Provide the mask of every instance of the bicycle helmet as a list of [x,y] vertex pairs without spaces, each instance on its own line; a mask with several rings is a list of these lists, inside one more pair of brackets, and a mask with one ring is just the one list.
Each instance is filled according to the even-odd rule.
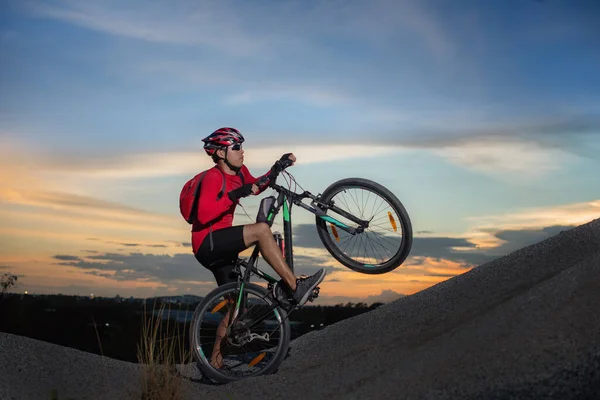
[[237,143],[243,143],[245,139],[239,131],[234,128],[224,127],[219,129],[218,129],[202,140],[205,144],[204,145],[204,149],[209,156],[213,156],[218,149],[222,149]]

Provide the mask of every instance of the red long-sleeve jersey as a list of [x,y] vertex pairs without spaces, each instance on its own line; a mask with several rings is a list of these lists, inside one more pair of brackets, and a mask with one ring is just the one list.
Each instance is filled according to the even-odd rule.
[[[197,217],[192,224],[192,246],[195,254],[212,228],[212,231],[225,228],[232,226],[234,213],[239,200],[234,202],[230,200],[227,194],[232,190],[239,188],[243,184],[240,176],[227,174],[218,167],[209,169],[202,181],[200,191]],[[244,184],[251,183],[255,183],[259,179],[251,175],[247,167],[243,165],[240,170],[244,177]],[[217,201],[217,195],[221,191],[223,182],[223,175],[226,181],[225,190],[221,198]],[[258,194],[262,193],[269,185],[265,185],[259,188]]]

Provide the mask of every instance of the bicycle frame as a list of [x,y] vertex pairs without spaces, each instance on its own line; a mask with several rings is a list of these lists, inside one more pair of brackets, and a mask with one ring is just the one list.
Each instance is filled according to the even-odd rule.
[[[297,193],[274,183],[268,185],[273,188],[278,194],[276,201],[271,207],[267,215],[267,223],[271,226],[276,215],[283,209],[283,218],[284,240],[285,245],[284,256],[286,262],[292,271],[294,270],[292,228],[291,209],[294,204],[310,212],[325,221],[330,223],[352,235],[363,232],[369,225],[369,221],[360,219],[340,209],[332,202],[325,204],[320,201],[320,196],[316,196],[307,191],[301,193]],[[256,265],[260,250],[257,243],[248,261],[239,261],[237,265],[244,266],[245,270],[242,275],[241,282],[238,278],[238,287],[239,293],[237,302],[233,317],[234,320],[239,312],[241,305],[246,300],[242,298],[244,285],[250,281],[250,275],[254,274],[271,284],[275,284],[279,280],[258,269]],[[328,209],[337,213],[358,224],[358,227],[353,228],[326,214],[324,209]],[[307,198],[312,200],[311,205],[307,205],[302,201]]]

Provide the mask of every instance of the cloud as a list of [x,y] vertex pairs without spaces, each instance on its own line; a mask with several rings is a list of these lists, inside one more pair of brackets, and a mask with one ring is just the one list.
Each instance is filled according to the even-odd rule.
[[[47,277],[39,276],[26,282],[28,290],[42,293],[92,293],[113,296],[117,293],[127,296],[142,292],[146,295],[192,293],[198,295],[204,295],[217,286],[213,274],[199,263],[191,253],[160,254],[127,252],[119,253],[112,252],[82,251],[85,255],[56,254],[51,257],[54,261],[42,269],[56,279],[52,285],[41,284]],[[324,261],[320,256],[295,255],[295,272],[299,275],[303,274],[310,275],[320,268],[319,264]],[[259,268],[275,278],[277,275],[262,258],[259,258]],[[264,284],[266,283],[253,277],[252,282]],[[88,277],[101,278],[90,282]],[[75,287],[80,288],[77,292],[72,291]],[[326,267],[331,273],[332,267]],[[66,279],[64,272],[69,272]],[[86,281],[88,285],[82,286]]]
[[529,207],[513,212],[509,212],[498,215],[478,216],[468,217],[471,228],[462,236],[477,244],[481,249],[490,249],[499,248],[505,241],[495,235],[499,232],[506,232],[523,231],[527,235],[532,236],[531,231],[538,232],[555,232],[559,229],[581,225],[600,217],[600,200],[593,201],[542,207]]
[[[94,234],[127,240],[125,237],[135,236],[139,243],[146,243],[145,246],[153,245],[157,234],[182,236],[182,220],[176,217],[142,211],[130,212],[119,209],[93,207],[88,204],[77,207],[59,206],[51,201],[45,202],[41,201],[31,202],[29,196],[7,197],[0,191],[0,199],[6,204],[15,204],[14,210],[8,207],[0,210],[0,221],[6,224],[1,229],[2,233],[13,236],[45,237],[51,239],[75,239],[84,240],[87,235]],[[38,226],[33,229],[32,224]]]
[[[327,106],[352,103],[366,106],[368,96],[373,101],[373,93],[390,88],[389,78],[402,78],[404,90],[413,82],[406,74],[406,64],[418,63],[405,54],[419,54],[414,60],[424,60],[427,65],[444,64],[446,70],[458,62],[455,39],[452,31],[434,11],[417,1],[394,2],[387,0],[365,3],[361,1],[250,3],[239,1],[158,1],[151,4],[140,0],[104,0],[91,3],[66,0],[47,2],[39,0],[24,0],[24,5],[13,1],[36,17],[57,20],[79,27],[112,36],[126,51],[113,59],[125,62],[131,80],[148,79],[154,85],[184,87],[178,83],[184,78],[189,85],[201,85],[204,90],[219,84],[227,105],[268,100],[291,99],[318,106]],[[347,54],[347,45],[366,50],[368,56]],[[393,58],[398,68],[388,71],[385,62]],[[373,73],[370,63],[373,58],[381,73]],[[152,57],[143,57],[141,49],[148,49]],[[141,59],[137,62],[131,60],[132,50]],[[395,54],[402,54],[402,62],[396,60]],[[375,54],[372,49],[382,50]]]
[[[468,145],[474,143],[484,143],[493,144],[499,142],[531,142],[548,149],[569,149],[585,143],[585,139],[600,136],[600,115],[563,111],[562,113],[540,117],[528,115],[520,117],[514,116],[510,121],[496,122],[486,122],[476,114],[474,118],[466,118],[459,124],[460,120],[453,120],[453,117],[444,118],[419,127],[415,126],[413,136],[400,135],[396,132],[390,132],[390,138],[393,142],[404,146],[435,149],[450,146]],[[455,117],[467,117],[460,115]]]
[[431,258],[437,260],[448,260],[464,264],[465,267],[482,264],[495,258],[477,250],[477,245],[468,240],[463,238],[441,237],[414,237],[410,255],[412,257],[416,257]]
[[[411,261],[419,263],[419,259],[447,260],[456,262],[463,263],[465,267],[476,265],[492,260],[494,258],[478,250],[476,243],[471,242],[465,238],[443,237],[424,237],[414,236],[410,256],[416,260]],[[294,246],[304,249],[325,249],[317,233],[315,225],[311,224],[299,224],[294,227]]]
[[191,253],[187,253],[170,255],[166,254],[154,254],[132,253],[125,254],[111,253],[96,254],[83,257],[63,255],[53,256],[60,261],[56,265],[64,266],[78,269],[87,274],[97,275],[116,281],[147,281],[168,284],[178,284],[182,282],[210,282],[215,281],[212,273],[201,265]]
[[[182,233],[179,219],[174,215],[145,210],[138,207],[98,198],[100,196],[111,198],[110,191],[116,190],[114,181],[101,183],[95,176],[92,170],[76,163],[68,164],[58,156],[54,158],[32,146],[32,150],[28,152],[22,149],[24,142],[2,140],[9,145],[0,149],[0,167],[4,171],[0,178],[0,202],[4,205],[0,210],[1,229],[11,235],[41,236],[58,238],[77,237],[81,239],[93,235],[98,239],[103,240],[108,231],[112,231],[111,239],[123,243],[136,243],[148,246],[164,246],[147,239],[152,232],[163,235],[178,235]],[[136,232],[137,241],[123,240],[123,232]],[[65,169],[56,168],[57,163]],[[91,195],[84,194],[87,190]]]
[[[141,253],[101,253],[97,252],[91,255],[80,256],[70,255],[55,255],[51,258],[59,261],[52,264],[74,271],[78,271],[85,275],[91,275],[101,277],[116,283],[132,282],[151,283],[171,288],[173,292],[184,292],[186,287],[193,285],[199,285],[203,290],[195,294],[202,295],[217,286],[213,274],[196,260],[192,253],[161,254]],[[320,269],[323,257],[298,254],[294,256],[295,266],[296,275],[310,275]],[[259,258],[258,267],[271,276],[278,277],[263,258]],[[253,277],[253,281],[263,283],[265,282]],[[330,272],[332,267],[326,267]],[[249,256],[242,254],[241,257]]]
[[550,172],[561,169],[564,164],[573,161],[577,156],[598,160],[600,137],[600,120],[599,116],[583,115],[570,116],[559,115],[540,121],[529,117],[523,122],[516,121],[495,126],[488,124],[479,123],[475,120],[466,121],[462,128],[455,128],[456,124],[444,121],[445,126],[425,128],[415,128],[412,132],[408,131],[401,134],[390,134],[390,140],[406,149],[422,149],[444,158],[453,163],[477,171],[511,179],[520,178],[537,178]]
[[375,303],[381,302],[384,303],[389,303],[406,296],[391,289],[383,289],[379,295],[370,295],[365,297],[353,296],[339,296],[323,294],[320,294],[317,300],[319,304],[328,305],[347,304],[348,302],[357,303],[361,302],[365,303],[369,306]]
[[[315,148],[313,144],[305,144],[300,138],[294,145],[294,153],[298,159],[298,165],[314,164],[364,158],[370,158],[413,151],[428,151],[453,163],[472,170],[509,179],[534,179],[558,170],[579,156],[597,160],[599,152],[593,150],[600,140],[600,120],[583,119],[579,122],[575,120],[568,123],[515,125],[496,129],[486,127],[467,129],[462,134],[446,128],[423,135],[418,129],[391,135],[387,146],[373,145],[364,137],[355,139],[344,145],[336,143]],[[205,156],[199,143],[197,152],[162,152],[114,155],[83,155],[79,156],[42,154],[37,162],[46,164],[46,171],[60,179],[85,175],[90,178],[109,179],[122,179],[169,176],[194,173],[212,166],[212,162]],[[289,146],[257,146],[250,143],[246,146],[246,164],[256,168],[268,169],[281,154],[289,151]],[[369,146],[369,151],[365,153],[365,146]]]
[[186,45],[202,45],[226,53],[238,56],[251,55],[265,50],[276,38],[263,35],[259,37],[249,29],[243,29],[243,22],[240,15],[225,2],[191,1],[180,1],[175,4],[167,2],[155,2],[151,4],[140,1],[118,1],[106,0],[90,3],[67,0],[50,3],[30,0],[27,4],[29,11],[38,16],[64,21],[88,29],[113,35],[136,39],[152,43]]
[[538,229],[522,229],[518,230],[514,229],[508,230],[499,230],[493,233],[493,236],[504,242],[494,250],[494,254],[504,255],[522,248],[539,242],[556,235],[563,231],[571,229],[576,225],[569,225],[567,226],[559,225],[549,226]]
[[106,243],[115,244],[122,246],[129,247],[141,247],[160,248],[164,248],[168,247],[167,245],[163,244],[158,244],[138,243],[127,243],[112,241],[106,241]]
[[[9,185],[29,186],[27,192],[32,200],[49,201],[66,205],[86,206],[92,199],[83,199],[78,196],[52,193],[40,193],[31,189],[31,185],[22,185],[22,177],[44,182],[44,187],[57,187],[62,182],[67,182],[71,185],[78,183],[85,186],[87,181],[94,181],[100,179],[119,179],[152,178],[194,174],[215,165],[198,142],[196,151],[131,153],[93,154],[53,153],[41,150],[30,150],[29,154],[33,153],[35,157],[20,159],[17,152],[27,144],[14,139],[6,142],[7,146],[0,151],[0,155],[6,155],[12,162],[6,160],[1,164],[12,172],[4,177]],[[297,158],[297,165],[328,163],[343,160],[352,160],[364,158],[371,158],[403,151],[398,148],[379,145],[369,146],[369,151],[365,152],[364,144],[336,144],[329,146],[316,146],[306,143],[293,144],[293,151]],[[245,148],[245,163],[253,168],[255,174],[266,172],[282,154],[289,152],[289,146],[270,146],[264,147],[248,144]],[[125,208],[95,199],[94,206],[121,210]],[[9,181],[8,175],[12,176]]]
[[350,99],[349,96],[342,93],[338,93],[334,91],[316,87],[304,86],[295,87],[290,85],[271,85],[261,83],[260,88],[252,89],[226,96],[224,102],[228,105],[235,105],[265,101],[282,100],[300,100],[312,105],[327,107],[345,104],[349,103]]
[[192,246],[191,242],[184,242],[170,241],[166,241],[166,243],[168,243],[177,247],[190,247]]
[[[94,166],[100,166],[103,161],[99,159],[81,157],[73,154],[50,154],[36,147],[34,143],[17,139],[13,136],[3,135],[0,139],[0,167],[4,171],[0,178],[0,201],[7,203],[66,212],[88,217],[116,218],[120,220],[126,220],[133,219],[140,220],[152,218],[156,220],[168,221],[169,217],[164,215],[82,194],[76,192],[81,192],[86,183],[91,186],[90,193],[98,193],[98,187],[88,181],[94,181]],[[81,182],[69,181],[69,173],[82,177]],[[120,164],[111,168],[117,169],[124,166],[116,160],[105,159],[105,162]]]
[[528,178],[532,179],[541,177],[553,171],[560,170],[569,157],[565,152],[547,149],[535,143],[531,143],[515,141],[511,142],[500,140],[494,143],[478,141],[462,145],[453,145],[431,151],[452,163],[476,171],[498,176],[514,182],[516,172],[519,179]]
[[9,203],[39,207],[45,207],[57,210],[79,211],[83,214],[91,215],[98,214],[105,216],[114,216],[134,218],[150,217],[151,216],[161,218],[158,214],[131,207],[120,205],[113,202],[105,201],[90,197],[73,194],[38,190],[8,189],[0,192],[0,200]]
[[433,13],[416,1],[398,3],[390,1],[374,1],[368,5],[360,1],[333,2],[310,4],[300,2],[270,3],[264,6],[259,3],[250,5],[240,1],[227,1],[213,2],[207,1],[147,2],[132,0],[125,1],[105,0],[92,3],[83,3],[72,0],[57,0],[52,3],[30,0],[25,3],[28,11],[38,16],[60,20],[95,31],[155,43],[205,46],[223,53],[238,56],[264,55],[274,48],[282,49],[291,45],[301,49],[321,35],[367,40],[373,43],[392,39],[399,30],[412,40],[416,40],[436,55],[449,56],[452,52],[451,36]]
[[[518,82],[508,85],[503,79],[520,78],[523,71],[539,67],[527,58],[521,69],[506,71],[506,61],[496,62],[497,52],[511,59],[520,59],[523,46],[511,47],[504,40],[508,32],[498,30],[497,24],[487,22],[495,16],[486,7],[462,6],[459,12],[447,12],[446,6],[427,4],[416,0],[399,2],[387,0],[372,1],[291,2],[195,1],[155,1],[150,4],[140,0],[82,2],[73,0],[40,1],[24,0],[26,10],[37,17],[53,19],[122,39],[115,48],[123,48],[125,54],[154,54],[155,59],[143,59],[138,63],[142,71],[127,68],[135,80],[146,73],[153,85],[171,85],[173,81],[187,80],[186,91],[194,84],[202,85],[203,92],[219,83],[219,92],[230,102],[262,101],[266,99],[292,98],[322,105],[354,102],[361,107],[344,113],[368,114],[379,106],[422,115],[421,121],[440,120],[441,109],[461,110],[472,115],[491,98],[494,110],[525,97],[512,94],[536,94]],[[528,22],[508,34],[525,36],[533,49],[539,41],[530,39],[531,24],[535,27],[539,13],[527,14],[532,9],[521,9]],[[553,9],[548,15],[556,26],[572,25],[560,10]],[[505,103],[497,96],[508,90],[510,95]],[[578,18],[589,22],[589,13],[584,11]],[[436,115],[427,114],[422,110],[435,110]],[[572,105],[565,95],[563,104]],[[434,98],[442,99],[434,105]]]
[[[456,264],[457,268],[464,268],[462,271],[443,272],[434,276],[452,276],[464,272],[464,269],[483,264],[526,246],[534,244],[575,226],[583,224],[600,217],[600,201],[571,204],[561,206],[529,208],[518,212],[486,217],[471,217],[467,219],[474,225],[464,234],[452,236],[441,236],[428,231],[414,235],[411,251],[401,270],[403,274],[407,271],[404,267],[415,267],[419,270],[433,262],[451,262]],[[304,251],[319,250],[325,260],[329,256],[319,238],[314,224],[299,224],[294,227],[294,246]]]
[[67,255],[56,255],[52,257],[54,258],[62,261],[81,261],[81,258],[77,256]]
[[390,289],[382,290],[382,291],[379,295],[375,295],[367,296],[365,300],[366,304],[370,304],[378,302],[388,303],[396,300],[402,297],[405,297],[406,295],[399,293],[395,292],[395,291]]
[[[481,247],[473,243],[477,240],[447,237],[416,237],[411,255],[403,265],[390,273],[376,277],[358,273],[341,266],[322,248],[298,247],[294,252],[295,273],[309,275],[324,266],[329,272],[322,286],[322,292],[317,304],[335,304],[341,302],[390,302],[406,294],[410,294],[462,273],[477,265],[552,236],[565,229],[569,229],[569,225],[551,225],[540,228],[504,229],[480,228],[497,242],[495,246]],[[76,278],[75,270],[83,274],[101,278],[112,283],[99,285],[97,289],[89,288],[94,292],[104,290],[113,285],[114,290],[130,293],[127,287],[143,285],[157,293],[186,293],[190,291],[201,296],[216,286],[212,274],[198,263],[191,253],[164,254],[88,252],[84,251],[87,255],[58,254],[53,256],[55,266],[69,269],[71,282]],[[272,276],[278,277],[263,259],[259,257],[259,268]],[[305,246],[311,242],[302,241],[300,235],[298,242]],[[374,291],[381,291],[380,295],[373,295]],[[61,276],[54,272],[52,276]],[[60,286],[55,285],[54,292]]]
[[293,226],[293,234],[292,238],[294,247],[311,248],[318,249],[322,249],[324,248],[323,244],[318,235],[316,225],[314,224],[297,224]]
[[[162,91],[205,91],[214,90],[218,92],[213,95],[214,102],[225,107],[244,106],[270,102],[277,106],[283,101],[294,102],[312,107],[326,108],[351,107],[363,103],[360,96],[353,92],[352,88],[327,80],[326,76],[308,77],[304,75],[288,76],[283,65],[275,64],[270,66],[276,71],[267,74],[260,62],[246,62],[245,69],[240,71],[234,66],[238,61],[228,62],[219,57],[216,61],[195,53],[183,56],[163,58],[163,54],[154,52],[150,54],[128,53],[119,58],[119,63],[107,66],[123,79],[146,85],[151,82],[153,88],[158,88]],[[381,112],[374,109],[364,119],[391,119],[392,111]],[[395,116],[392,120],[398,120]]]
[[[466,267],[480,265],[525,247],[539,242],[562,232],[600,217],[600,202],[593,202],[554,208],[538,209],[536,216],[536,210],[525,210],[519,214],[507,214],[500,217],[472,218],[472,221],[486,221],[486,223],[470,229],[460,238],[451,238],[437,237],[423,238],[415,237],[411,257],[429,257],[436,260],[448,260],[459,263]],[[411,259],[412,264],[419,262]]]

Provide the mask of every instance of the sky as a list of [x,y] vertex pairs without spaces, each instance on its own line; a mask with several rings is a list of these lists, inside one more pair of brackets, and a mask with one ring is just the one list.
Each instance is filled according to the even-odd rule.
[[[289,170],[302,189],[318,194],[338,179],[353,177],[369,178],[391,189],[410,213],[415,242],[405,264],[384,275],[359,274],[337,263],[316,239],[313,216],[296,207],[292,210],[296,273],[308,275],[324,265],[329,271],[316,304],[387,301],[417,292],[518,249],[600,216],[600,50],[600,4],[594,1],[541,0],[475,1],[243,1],[39,0],[1,0],[0,27],[0,272],[19,276],[15,292],[137,297],[186,294],[204,295],[217,286],[212,276],[192,256],[190,227],[178,213],[179,190],[190,177],[213,165],[202,149],[201,139],[221,126],[235,127],[245,135],[245,163],[255,176],[263,174],[283,153],[293,152],[298,162]],[[234,224],[253,223],[260,197],[244,199],[237,211]]]

